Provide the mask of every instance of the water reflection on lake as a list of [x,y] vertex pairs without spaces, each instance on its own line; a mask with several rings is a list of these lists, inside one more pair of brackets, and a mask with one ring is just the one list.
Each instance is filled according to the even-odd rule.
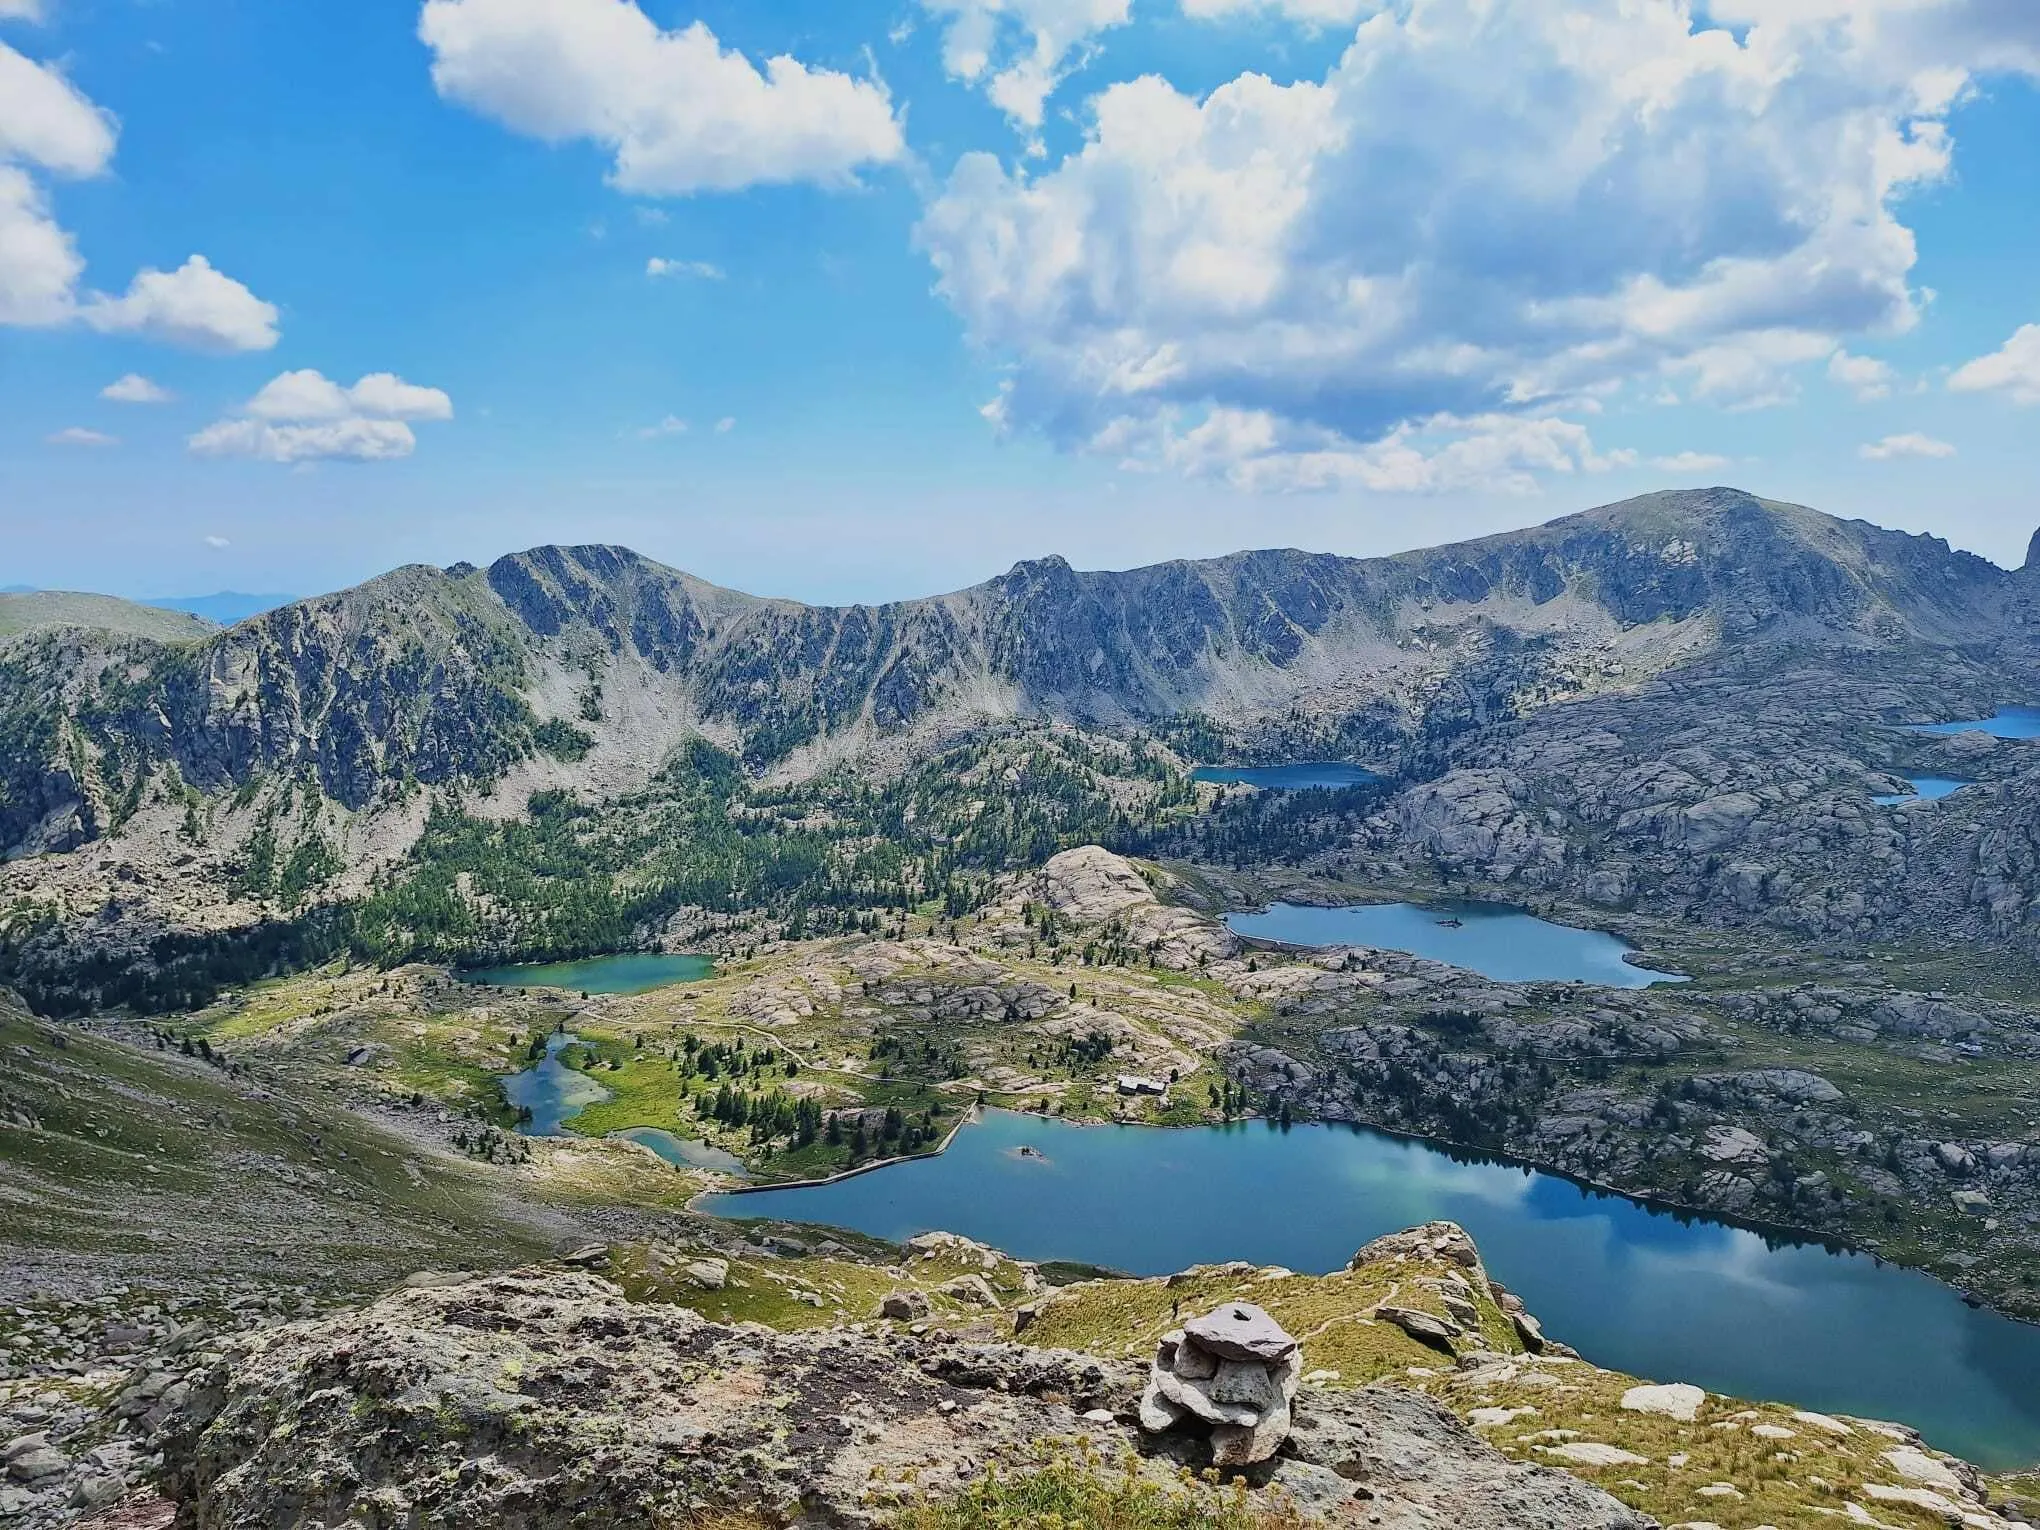
[[702,1206],[720,1216],[782,1218],[844,1227],[896,1241],[934,1228],[962,1233],[1029,1259],[1084,1261],[1148,1276],[1235,1258],[1317,1273],[1339,1268],[1372,1237],[1437,1218],[1459,1221],[1478,1240],[1493,1274],[1521,1294],[1549,1331],[1600,1364],[1649,1378],[1688,1381],[1736,1395],[1913,1424],[1938,1446],[1999,1469],[2040,1459],[2040,1330],[1969,1306],[1947,1288],[1912,1271],[1699,1219],[1683,1219],[1520,1167],[1459,1159],[1428,1145],[1338,1126],[1195,1128],[1088,1127],[994,1111],[959,1132],[946,1153],[824,1185],[711,1197]]
[[1983,732],[2004,739],[2025,739],[2040,738],[2040,708],[2020,706],[2005,706],[1986,718],[1910,727],[1908,731],[1927,734],[1950,735],[1968,732]]
[[1912,792],[1903,794],[1882,794],[1872,797],[1876,805],[1901,805],[1917,801],[1938,801],[1974,783],[1972,780],[1927,775],[1909,779]]
[[750,1177],[742,1160],[727,1151],[704,1142],[677,1136],[661,1129],[640,1127],[624,1129],[613,1134],[617,1138],[643,1146],[675,1166],[712,1170],[741,1179]]
[[1239,934],[1304,946],[1363,946],[1406,952],[1510,982],[1577,980],[1606,986],[1631,988],[1684,979],[1639,967],[1624,959],[1633,948],[1611,934],[1552,923],[1518,909],[1496,904],[1458,903],[1424,906],[1402,903],[1349,905],[1329,907],[1277,903],[1262,911],[1227,915],[1227,924]]
[[1243,783],[1270,790],[1342,789],[1383,779],[1377,774],[1357,765],[1343,762],[1320,761],[1254,767],[1200,766],[1192,772],[1193,779],[1202,782],[1229,784]]
[[514,1109],[530,1109],[532,1118],[518,1129],[530,1136],[562,1136],[564,1123],[586,1107],[612,1098],[611,1092],[583,1071],[567,1066],[560,1058],[561,1051],[580,1040],[574,1033],[558,1032],[547,1039],[545,1055],[531,1068],[502,1079],[504,1094]]
[[575,990],[590,994],[634,995],[673,985],[703,980],[714,975],[713,959],[697,955],[657,953],[622,953],[566,962],[509,965],[463,971],[459,976],[468,983],[502,987],[536,987]]

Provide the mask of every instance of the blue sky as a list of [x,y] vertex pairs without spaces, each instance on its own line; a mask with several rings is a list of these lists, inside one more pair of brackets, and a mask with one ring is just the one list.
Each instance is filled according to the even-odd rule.
[[0,581],[141,594],[337,588],[404,561],[478,560],[544,541],[616,540],[722,583],[811,599],[878,599],[956,587],[1048,551],[1104,567],[1272,544],[1371,554],[1524,524],[1656,487],[1724,482],[1919,531],[2016,563],[2040,514],[2032,439],[2040,397],[2040,8],[2014,0],[1717,0],[1694,15],[1672,0],[774,0],[360,0],[347,6],[222,0],[0,0]]

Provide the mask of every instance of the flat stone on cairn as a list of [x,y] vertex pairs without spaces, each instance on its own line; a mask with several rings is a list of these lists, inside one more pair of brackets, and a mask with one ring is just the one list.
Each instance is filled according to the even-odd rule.
[[1186,1425],[1208,1429],[1215,1466],[1248,1466],[1272,1457],[1288,1435],[1302,1366],[1299,1346],[1264,1309],[1244,1303],[1229,1303],[1167,1335],[1160,1342],[1140,1408],[1141,1428],[1155,1434]]

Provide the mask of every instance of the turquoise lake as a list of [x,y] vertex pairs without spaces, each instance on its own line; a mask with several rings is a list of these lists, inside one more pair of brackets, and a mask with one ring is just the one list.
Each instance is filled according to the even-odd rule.
[[655,953],[627,953],[559,963],[510,965],[464,971],[460,975],[463,981],[487,986],[552,988],[608,995],[641,994],[677,984],[699,981],[714,975],[713,960],[704,956]]
[[1915,1272],[1710,1221],[1683,1218],[1520,1167],[1456,1157],[1431,1146],[1361,1129],[1308,1124],[1283,1132],[1258,1121],[1226,1128],[1089,1127],[993,1111],[959,1132],[946,1152],[828,1184],[708,1197],[701,1209],[732,1218],[776,1218],[841,1227],[896,1241],[936,1228],[968,1235],[1027,1259],[1084,1261],[1148,1276],[1235,1258],[1316,1273],[1340,1268],[1369,1239],[1432,1219],[1453,1219],[1474,1235],[1493,1274],[1521,1295],[1549,1332],[1603,1366],[1748,1397],[1913,1424],[1934,1444],[1996,1470],[2040,1460],[2040,1329],[1967,1306],[1953,1291]]
[[1919,733],[1950,735],[1968,732],[1983,732],[2004,739],[2025,739],[2040,738],[2040,708],[2017,706],[2001,707],[1992,717],[1930,725],[1916,725],[1907,730]]
[[533,1136],[561,1136],[565,1122],[587,1106],[612,1098],[611,1092],[589,1075],[560,1061],[559,1052],[580,1039],[572,1033],[556,1033],[548,1039],[545,1056],[534,1067],[502,1079],[504,1094],[513,1108],[530,1108],[533,1117],[518,1130]]
[[657,1128],[629,1128],[612,1134],[617,1138],[645,1147],[675,1166],[712,1170],[741,1178],[750,1177],[742,1160],[727,1151],[704,1142],[681,1137]]
[[1327,762],[1299,762],[1263,767],[1201,766],[1192,771],[1192,779],[1203,782],[1229,784],[1243,783],[1270,790],[1340,789],[1384,779],[1375,773],[1351,763]]
[[[561,1061],[558,1053],[580,1039],[572,1033],[557,1033],[548,1039],[545,1055],[535,1066],[502,1079],[504,1095],[514,1108],[530,1108],[533,1117],[518,1129],[529,1136],[554,1137],[568,1135],[568,1123],[586,1107],[612,1098],[612,1092],[592,1076]],[[740,1178],[749,1177],[741,1160],[720,1148],[654,1128],[628,1128],[612,1135],[645,1147],[675,1166],[714,1170]]]
[[1934,776],[1920,776],[1909,780],[1908,784],[1913,788],[1912,793],[1893,795],[1875,795],[1872,800],[1879,805],[1901,805],[1916,801],[1934,801],[1942,799],[1965,787],[1976,784],[1971,780]]
[[1228,914],[1226,923],[1239,934],[1301,946],[1364,946],[1405,952],[1474,971],[1497,981],[1516,982],[1577,980],[1604,986],[1632,988],[1684,979],[1632,965],[1623,958],[1634,948],[1608,933],[1563,926],[1500,904],[1457,903],[1426,906],[1398,903],[1324,907],[1277,903],[1260,912]]

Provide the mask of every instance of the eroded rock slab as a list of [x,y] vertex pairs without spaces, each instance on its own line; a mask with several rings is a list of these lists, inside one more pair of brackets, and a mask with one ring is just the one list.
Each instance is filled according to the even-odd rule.
[[[875,1526],[890,1509],[872,1483],[909,1474],[938,1494],[1040,1444],[1113,1453],[1143,1446],[1132,1420],[1144,1377],[1139,1365],[1074,1353],[847,1327],[782,1335],[756,1326],[715,1324],[684,1308],[634,1304],[596,1273],[552,1270],[399,1291],[357,1312],[263,1331],[235,1341],[199,1383],[163,1437],[166,1487],[186,1525],[222,1530],[410,1523],[450,1530],[542,1530],[579,1524],[650,1530],[705,1510],[754,1507],[841,1526]],[[1254,1470],[1254,1482],[1285,1489],[1311,1521],[1417,1530],[1647,1530],[1650,1522],[1579,1479],[1510,1462],[1433,1402],[1384,1389],[1331,1393],[1299,1389],[1283,1454]],[[1220,1444],[1228,1462],[1250,1454],[1290,1409],[1286,1400]],[[1162,1450],[1145,1469],[1172,1476],[1179,1457]]]

